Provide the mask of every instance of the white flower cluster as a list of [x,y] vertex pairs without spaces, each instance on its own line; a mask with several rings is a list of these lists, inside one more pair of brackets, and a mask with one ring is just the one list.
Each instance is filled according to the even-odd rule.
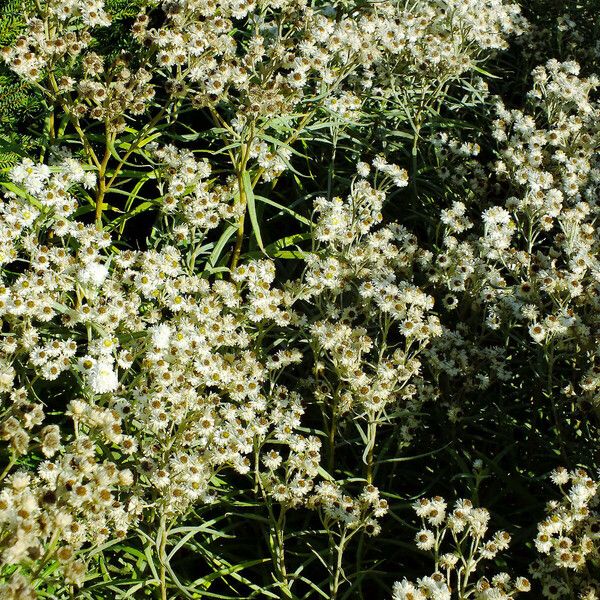
[[582,600],[593,600],[598,597],[598,582],[595,578],[593,565],[598,563],[599,556],[600,522],[598,512],[598,484],[582,468],[570,471],[560,466],[551,475],[553,482],[561,489],[563,496],[561,500],[549,502],[547,506],[548,515],[545,520],[538,524],[538,533],[535,539],[535,547],[542,556],[531,567],[532,578],[540,581],[544,597],[553,599],[578,597]]
[[412,3],[382,2],[376,4],[372,15],[365,16],[361,22],[363,31],[371,32],[374,39],[373,50],[377,52],[373,70],[369,69],[366,77],[357,81],[357,85],[371,87],[380,98],[393,98],[405,106],[407,97],[413,94],[421,97],[421,106],[426,105],[435,98],[433,81],[444,82],[458,78],[463,74],[472,70],[481,58],[507,46],[509,37],[521,35],[527,29],[527,23],[520,13],[520,6],[498,0],[455,0],[431,1],[427,0]]
[[[88,47],[91,40],[90,28],[110,25],[110,18],[104,9],[104,0],[48,0],[45,7],[45,14],[31,16],[28,20],[28,30],[26,35],[19,37],[14,45],[3,49],[2,56],[5,61],[17,74],[29,81],[36,81],[42,78],[55,62],[65,59],[70,60],[78,56]],[[53,35],[49,35],[48,20],[52,22]]]
[[[3,565],[34,561],[49,551],[56,552],[68,582],[81,583],[85,570],[74,554],[84,544],[98,545],[114,535],[122,537],[142,511],[160,510],[161,514],[180,514],[192,503],[213,501],[212,477],[228,466],[243,474],[249,470],[254,449],[274,437],[278,444],[288,444],[293,455],[311,457],[306,467],[290,456],[285,463],[315,474],[315,439],[305,441],[296,433],[302,412],[298,398],[283,388],[268,389],[271,374],[299,360],[300,354],[289,349],[261,359],[251,344],[253,329],[263,323],[290,324],[293,314],[281,305],[286,295],[270,287],[276,273],[271,262],[248,263],[237,269],[233,282],[219,281],[212,283],[187,272],[178,250],[172,246],[142,252],[124,251],[108,259],[109,235],[93,226],[83,226],[70,218],[77,205],[71,194],[87,174],[70,160],[48,170],[25,161],[12,170],[13,179],[27,190],[26,197],[16,194],[2,206],[2,230],[10,234],[4,241],[4,264],[24,261],[25,267],[16,274],[7,269],[2,278],[0,316],[14,334],[3,338],[1,349],[3,408],[0,436],[9,443],[14,459],[26,453],[31,442],[39,443],[45,456],[54,458],[31,473],[15,472],[1,493],[0,519],[11,531],[4,539]],[[72,386],[81,396],[70,401],[66,413],[72,421],[72,434],[45,422],[45,409],[29,382],[33,379]]]
[[[364,418],[372,424],[366,451],[372,450],[378,422],[384,422],[387,409],[402,410],[406,420],[401,426],[402,444],[409,443],[416,426],[415,415],[423,402],[434,397],[434,391],[423,384],[418,356],[442,330],[437,317],[432,313],[433,299],[412,282],[414,265],[427,260],[427,255],[417,246],[415,237],[397,223],[378,228],[384,194],[370,185],[365,179],[357,179],[347,200],[317,198],[314,205],[318,214],[315,227],[315,238],[318,243],[315,252],[306,257],[307,269],[300,284],[291,286],[296,297],[320,308],[319,316],[310,324],[310,343],[316,363],[314,377],[321,385],[314,397],[325,407],[334,407],[328,418],[330,428],[342,415],[346,419],[357,417]],[[389,338],[399,334],[404,343],[391,342]]]
[[155,171],[162,181],[162,197],[159,202],[161,209],[168,214],[177,214],[180,222],[175,225],[178,238],[187,239],[190,235],[190,227],[195,231],[205,232],[218,226],[222,220],[231,220],[240,216],[231,202],[234,193],[230,186],[212,186],[208,183],[212,168],[207,160],[197,161],[191,152],[179,150],[175,146],[169,145],[159,148],[157,144],[149,144],[149,149],[160,162]]
[[[589,336],[598,324],[598,238],[596,230],[598,186],[600,171],[595,152],[598,136],[596,125],[600,108],[589,96],[597,84],[595,78],[579,78],[577,64],[553,61],[535,70],[530,112],[498,108],[499,118],[495,123],[495,135],[501,147],[502,158],[496,165],[497,176],[510,187],[505,205],[488,206],[479,211],[459,202],[441,212],[445,232],[442,251],[434,257],[429,275],[431,283],[445,285],[450,293],[443,299],[446,307],[452,309],[463,303],[485,309],[487,328],[498,331],[510,326],[533,349],[537,346],[541,353],[559,345],[564,353],[567,347],[583,347],[591,355],[581,386],[593,400],[595,385],[593,349]],[[472,223],[481,223],[483,227],[474,228]]]
[[96,459],[96,443],[90,438],[82,434],[67,447],[58,459],[41,463],[36,473],[17,471],[8,478],[0,494],[0,520],[5,535],[2,541],[2,565],[30,564],[43,558],[51,548],[62,567],[66,580],[79,586],[82,582],[86,571],[85,563],[77,558],[77,551],[86,544],[100,545],[108,539],[123,538],[130,526],[139,517],[141,505],[127,493],[134,480],[133,473],[127,469],[120,469],[110,461]]
[[[418,579],[415,584],[406,579],[393,585],[393,600],[447,600],[472,597],[478,600],[508,600],[515,597],[519,592],[529,592],[531,585],[525,577],[518,577],[512,580],[508,573],[499,573],[490,578],[482,576],[475,582],[469,581],[476,573],[482,561],[494,559],[501,551],[508,549],[511,538],[507,532],[499,531],[486,540],[486,536],[490,514],[486,509],[474,507],[470,500],[464,499],[456,501],[454,509],[448,513],[446,500],[438,496],[430,499],[423,498],[415,502],[413,506],[416,513],[422,520],[423,527],[416,535],[416,544],[419,549],[434,552],[435,571],[432,575]],[[443,553],[444,539],[452,537],[452,551]]]

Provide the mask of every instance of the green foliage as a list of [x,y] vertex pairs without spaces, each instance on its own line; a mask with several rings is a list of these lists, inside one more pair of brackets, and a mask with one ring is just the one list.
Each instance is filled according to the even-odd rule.
[[4,0],[0,20],[0,46],[4,46],[10,44],[21,31],[26,24],[24,12],[34,3],[29,0]]
[[[0,63],[0,171],[17,162],[22,150],[26,151],[35,145],[30,136],[20,135],[19,125],[25,121],[32,118],[40,110],[40,94],[33,90],[31,86],[16,76],[4,63]],[[28,0],[5,0],[0,15],[0,48],[11,44],[26,26],[25,9],[33,4]]]
[[[32,125],[36,131],[45,112],[43,96],[39,90],[16,75],[4,63],[0,61],[0,172],[13,165],[23,156],[39,150],[41,140],[31,131]],[[131,19],[137,15],[143,7],[148,6],[148,0],[109,0],[106,4],[106,9],[113,19],[112,26],[100,34],[95,44],[99,53],[106,53],[113,58],[130,45],[131,41],[128,31]],[[28,12],[35,6],[33,0],[3,0],[0,12],[0,48],[11,45],[26,26]]]

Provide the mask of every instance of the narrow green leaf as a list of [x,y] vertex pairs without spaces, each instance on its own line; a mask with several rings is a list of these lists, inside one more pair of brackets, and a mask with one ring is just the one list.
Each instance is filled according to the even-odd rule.
[[34,198],[24,190],[15,184],[11,182],[0,181],[0,185],[4,187],[18,196],[26,200],[37,208],[41,209],[42,207],[40,203]]
[[271,205],[292,216],[297,220],[302,223],[306,225],[312,226],[312,222],[298,213],[294,211],[290,208],[263,196],[255,195],[255,199],[261,202]]
[[247,171],[244,171],[242,178],[245,197],[246,195],[246,202],[250,219],[256,240],[260,249],[265,252],[264,244],[263,243],[256,211],[256,203],[254,193],[251,182],[250,175]]
[[237,230],[237,225],[230,225],[223,233],[217,242],[208,260],[207,264],[207,268],[213,273],[219,260],[224,247]]

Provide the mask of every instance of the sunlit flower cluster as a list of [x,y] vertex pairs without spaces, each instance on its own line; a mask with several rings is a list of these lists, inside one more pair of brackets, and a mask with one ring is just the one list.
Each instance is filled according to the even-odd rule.
[[[446,501],[438,496],[430,499],[422,498],[412,506],[422,521],[422,527],[415,536],[416,545],[420,550],[433,552],[435,571],[432,575],[421,578],[414,583],[405,579],[394,584],[393,600],[447,600],[472,597],[481,600],[499,600],[513,598],[520,592],[529,592],[532,585],[523,576],[512,579],[508,573],[502,572],[492,576],[481,576],[474,582],[483,561],[493,559],[508,548],[512,537],[505,531],[499,531],[487,537],[490,514],[486,509],[474,507],[469,499],[456,500],[454,509],[449,513]],[[450,541],[451,550],[443,552]]]
[[541,583],[543,596],[551,599],[575,597],[590,600],[597,597],[598,584],[593,567],[598,564],[598,541],[600,537],[600,522],[598,514],[598,484],[582,469],[570,471],[560,466],[551,475],[552,480],[562,491],[562,499],[549,502],[547,508],[547,518],[538,524],[538,532],[535,541],[536,550],[543,556],[531,566],[532,577]]

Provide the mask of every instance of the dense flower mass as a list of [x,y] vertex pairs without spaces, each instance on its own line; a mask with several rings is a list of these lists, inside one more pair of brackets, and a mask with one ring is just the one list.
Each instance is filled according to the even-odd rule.
[[559,467],[551,475],[553,482],[562,490],[563,499],[549,502],[547,508],[548,516],[538,524],[538,531],[535,541],[535,546],[541,556],[531,567],[532,577],[540,581],[543,595],[548,598],[557,598],[568,597],[574,590],[580,598],[592,599],[597,597],[598,583],[594,575],[594,565],[598,563],[598,541],[600,537],[600,522],[598,518],[598,485],[582,468],[569,472],[565,467]]
[[548,0],[383,0],[360,2],[343,0],[8,0],[0,30],[0,600],[259,598],[392,598],[396,600],[512,600],[522,593],[550,599],[593,600],[599,597],[598,424],[600,405],[600,119],[598,46],[585,1],[564,13]]

